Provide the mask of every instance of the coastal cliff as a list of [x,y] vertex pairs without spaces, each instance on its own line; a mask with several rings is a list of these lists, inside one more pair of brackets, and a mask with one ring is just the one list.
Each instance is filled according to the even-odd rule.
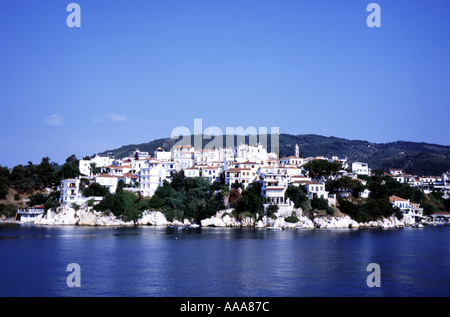
[[[359,223],[347,216],[338,217],[322,216],[311,219],[305,216],[297,216],[298,222],[292,222],[286,221],[284,217],[277,217],[275,220],[264,215],[257,220],[251,217],[243,217],[237,220],[232,214],[230,209],[217,212],[216,215],[201,221],[201,227],[243,227],[266,228],[266,227],[287,229],[291,228],[312,229],[316,228],[321,229],[367,228],[399,228],[409,224],[402,222],[394,216],[364,223]],[[119,219],[112,215],[106,215],[91,208],[84,208],[76,210],[70,207],[60,207],[56,211],[48,210],[45,215],[40,216],[35,220],[35,224],[40,225],[69,225],[92,226],[122,226],[145,225],[163,226],[176,225],[190,225],[191,223],[187,218],[182,221],[175,220],[171,222],[167,220],[163,213],[159,211],[145,211],[139,220],[126,222]]]

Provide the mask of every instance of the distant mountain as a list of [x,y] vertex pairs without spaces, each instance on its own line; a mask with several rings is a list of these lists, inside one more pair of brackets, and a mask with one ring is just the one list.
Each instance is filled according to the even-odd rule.
[[[420,175],[441,175],[443,172],[450,171],[450,146],[439,145],[426,143],[399,141],[387,143],[373,143],[361,140],[350,140],[342,138],[332,137],[328,137],[310,134],[298,135],[280,134],[279,139],[279,149],[280,157],[294,155],[295,151],[295,145],[298,144],[301,153],[304,157],[315,156],[324,156],[329,157],[334,156],[343,157],[347,157],[350,162],[360,161],[368,163],[370,168],[375,169],[380,169],[386,171],[390,168],[402,168],[405,173]],[[127,156],[137,149],[153,154],[156,148],[161,147],[168,151],[178,141],[177,139],[163,138],[140,144],[134,144],[123,146],[117,149],[105,151],[98,155],[111,155],[119,158]],[[214,139],[203,140],[203,147]],[[269,134],[267,144],[268,150],[271,151],[270,140]],[[194,144],[192,135],[190,144]],[[224,140],[222,144],[226,144],[225,140],[226,136],[223,136]],[[237,139],[235,135],[235,144],[237,144]],[[246,143],[250,142],[246,137]]]

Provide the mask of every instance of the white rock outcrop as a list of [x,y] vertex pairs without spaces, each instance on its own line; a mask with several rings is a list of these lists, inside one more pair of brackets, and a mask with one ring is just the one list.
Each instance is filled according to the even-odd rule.
[[133,221],[125,222],[119,219],[112,215],[105,215],[104,213],[96,211],[91,208],[86,209],[84,208],[77,210],[71,207],[64,206],[58,208],[57,211],[47,210],[46,214],[40,216],[36,219],[34,223],[40,225],[72,225],[95,226],[113,226],[130,225],[134,225]]
[[162,226],[166,226],[172,224],[166,218],[160,211],[144,211],[141,217],[136,223],[138,225],[147,225]]
[[382,228],[386,229],[395,228],[403,228],[406,224],[393,215],[392,216],[375,221],[371,221],[364,223],[360,223],[360,227],[371,228]]
[[[256,228],[277,227],[286,229],[290,228],[311,229],[315,228],[326,229],[361,228],[382,228],[386,229],[395,228],[401,228],[408,224],[401,221],[394,216],[364,223],[359,223],[355,221],[348,216],[338,217],[316,217],[312,220],[298,212],[297,217],[298,221],[294,223],[285,221],[285,217],[280,216],[274,219],[265,216],[253,218],[247,217],[237,220],[231,213],[232,209],[218,211],[214,216],[201,221],[201,226],[206,227],[210,226],[217,227],[252,227]],[[92,208],[81,208],[77,210],[67,206],[57,208],[57,211],[48,210],[45,215],[41,215],[35,220],[35,224],[42,225],[71,225],[94,226],[107,226],[142,225],[164,226],[173,225],[190,225],[191,223],[187,218],[182,221],[176,220],[172,222],[168,221],[162,212],[158,211],[144,211],[140,219],[135,222],[125,222],[111,214],[106,216],[103,212],[96,211]]]

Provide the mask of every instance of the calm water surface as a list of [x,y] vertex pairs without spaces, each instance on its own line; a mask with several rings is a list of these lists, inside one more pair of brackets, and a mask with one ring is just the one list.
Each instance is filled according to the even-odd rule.
[[[450,227],[433,227],[386,230],[300,230],[268,231],[263,229],[227,228],[174,229],[166,227],[111,228],[66,226],[0,225],[0,296],[156,296],[160,297],[189,296],[249,296],[253,297],[278,296],[282,297],[315,296],[450,296]],[[381,288],[369,288],[365,282],[369,274],[366,270],[368,263],[379,263],[381,270]],[[65,282],[69,273],[66,269],[69,263],[79,263],[81,270],[81,288],[69,288]]]

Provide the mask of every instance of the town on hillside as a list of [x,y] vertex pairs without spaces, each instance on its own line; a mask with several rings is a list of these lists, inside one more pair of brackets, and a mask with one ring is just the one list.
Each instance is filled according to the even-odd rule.
[[[96,183],[108,189],[111,194],[115,193],[121,180],[125,185],[123,189],[144,197],[152,197],[158,188],[166,182],[171,182],[173,173],[183,171],[185,177],[201,177],[206,179],[212,184],[216,182],[235,188],[239,187],[243,190],[256,181],[261,184],[261,194],[264,199],[264,210],[275,204],[279,215],[291,216],[294,204],[287,196],[286,192],[290,186],[301,186],[306,192],[308,199],[320,198],[326,201],[329,207],[335,206],[339,197],[349,197],[352,193],[352,188],[340,188],[332,193],[326,189],[326,183],[331,180],[348,179],[358,182],[362,185],[358,198],[369,198],[370,191],[366,186],[365,177],[374,174],[366,162],[349,162],[347,158],[317,156],[302,158],[297,144],[294,155],[280,158],[274,153],[270,153],[261,145],[241,144],[232,148],[206,149],[196,149],[190,145],[175,145],[169,152],[162,148],[157,148],[152,155],[137,149],[128,156],[119,159],[105,156],[88,157],[79,161],[80,178],[63,179],[58,187],[60,203],[64,205],[82,205],[89,201],[100,202],[103,197],[84,197],[81,184],[83,179],[91,184]],[[404,174],[401,169],[391,169],[383,175],[389,176],[397,181],[419,189],[424,193],[440,192],[446,200],[450,192],[450,173],[444,173],[440,176],[421,176]],[[423,209],[419,204],[393,194],[389,199],[391,204],[401,210],[407,223],[419,222],[424,218]],[[337,168],[331,173],[316,173],[304,167],[319,162],[336,163]],[[35,206],[26,210],[19,210],[23,220],[43,213],[43,206]]]

